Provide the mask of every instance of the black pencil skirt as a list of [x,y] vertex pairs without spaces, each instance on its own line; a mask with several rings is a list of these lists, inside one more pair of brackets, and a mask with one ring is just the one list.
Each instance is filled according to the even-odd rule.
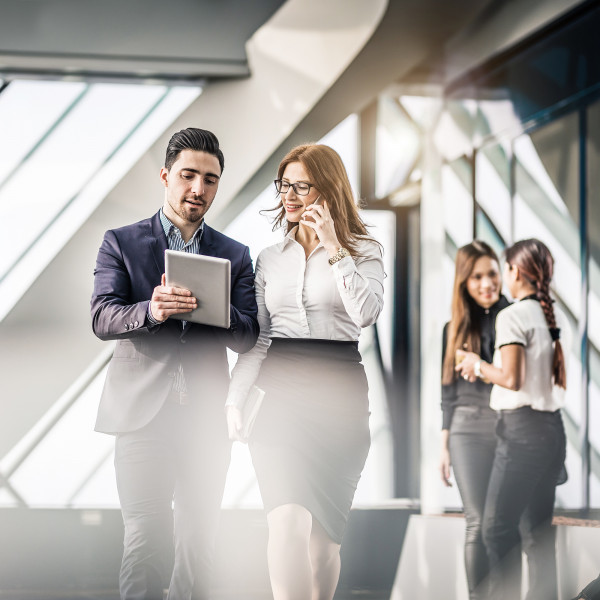
[[264,506],[267,512],[286,503],[303,505],[323,527],[334,542],[341,543],[354,495],[370,446],[368,386],[357,343],[322,340],[273,338],[256,384],[266,392],[249,444]]

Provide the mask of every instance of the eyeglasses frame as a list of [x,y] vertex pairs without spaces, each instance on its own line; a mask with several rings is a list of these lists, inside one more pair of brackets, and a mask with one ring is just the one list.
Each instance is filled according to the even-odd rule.
[[[299,196],[307,196],[310,194],[311,188],[315,187],[315,185],[304,182],[297,182],[295,183],[285,182],[281,179],[275,179],[274,182],[277,191],[277,195],[282,193],[278,188],[278,183],[280,187],[280,185],[284,183],[293,189],[295,194]],[[300,184],[308,186],[308,190],[304,193],[300,193],[296,186]],[[282,192],[285,194],[286,192]],[[288,190],[289,192],[289,187]]]

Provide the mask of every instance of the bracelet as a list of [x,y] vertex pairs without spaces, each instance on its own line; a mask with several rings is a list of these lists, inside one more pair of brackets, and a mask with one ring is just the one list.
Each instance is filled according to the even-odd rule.
[[474,363],[474,373],[477,378],[481,378],[482,377],[481,368],[481,360],[478,360],[478,361]]
[[340,247],[337,251],[332,257],[328,259],[329,264],[332,265],[339,261],[348,256],[350,256],[350,253],[346,248]]

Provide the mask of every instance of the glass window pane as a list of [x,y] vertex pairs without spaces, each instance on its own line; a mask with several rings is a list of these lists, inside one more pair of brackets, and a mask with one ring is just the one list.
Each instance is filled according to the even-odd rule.
[[579,319],[581,303],[580,251],[579,220],[577,207],[579,162],[578,141],[579,133],[577,115],[573,114],[553,122],[530,135],[523,135],[516,139],[514,146],[515,156],[515,181],[516,191],[514,207],[514,240],[537,237],[547,244],[554,256],[555,262],[554,284],[557,293],[571,312]]
[[504,241],[497,231],[493,224],[481,210],[477,210],[476,217],[476,238],[487,242],[494,250],[500,258],[506,245]]
[[351,186],[356,197],[359,188],[358,141],[358,124],[359,122],[357,114],[351,114],[342,121],[318,142],[327,145],[333,148],[340,156],[346,169]]
[[515,112],[513,103],[509,100],[495,100],[482,100],[478,101],[478,106],[480,113],[480,126],[481,130],[478,133],[483,136],[495,133],[498,134],[505,131],[514,130],[521,127],[520,119]]
[[[600,79],[600,63],[597,59],[598,53],[597,32],[600,26],[600,7],[588,2],[588,10],[582,11],[579,16],[564,26],[537,38],[526,51],[516,52],[495,68],[483,70],[477,75],[467,77],[456,83],[451,93],[454,98],[467,97],[482,99],[503,98],[510,102],[521,123],[531,120],[549,108],[580,97],[584,91],[593,89]],[[496,123],[502,130],[506,125],[505,120]]]
[[[106,196],[173,121],[174,118],[182,113],[200,93],[200,88],[189,86],[172,88],[146,113],[140,115],[140,120],[132,130],[123,130],[121,139],[107,158],[86,182],[79,192],[64,205],[57,216],[47,222],[41,235],[28,246],[21,258],[16,255],[8,273],[4,275],[0,274],[0,321],[4,318],[29,287],[85,221],[102,202]],[[115,104],[112,108],[118,112],[121,108]],[[5,240],[0,240],[0,246],[4,247]],[[18,258],[18,263],[13,262]]]
[[446,109],[442,114],[434,130],[433,137],[435,145],[442,157],[449,162],[453,161],[462,156],[472,156],[475,116],[477,112],[475,101],[467,100],[461,101],[448,101]]
[[418,129],[395,98],[384,97],[379,100],[378,106],[376,138],[376,197],[382,198],[397,190],[407,181],[420,151],[420,137]]
[[[18,214],[19,222],[41,227],[43,233],[34,247],[27,246],[27,255],[1,284],[0,319],[59,250],[139,158],[201,92],[197,87],[168,88],[159,86],[66,84],[60,81],[50,87],[19,86],[14,82],[0,94],[0,124],[9,126],[12,119],[22,123],[22,127],[12,127],[10,139],[0,135],[0,152],[17,166],[8,170],[5,188],[0,180],[0,197],[14,186],[20,194],[4,199],[9,205],[1,205],[5,215]],[[32,506],[79,507],[91,506],[118,507],[118,503],[112,462],[113,438],[93,432],[93,425],[104,376],[100,374],[41,440],[12,474],[9,482]],[[48,397],[37,407],[28,406],[12,441],[7,444],[0,465],[0,473],[10,472],[31,439],[50,422],[65,398]],[[40,113],[31,116],[38,131],[30,131],[30,124],[18,109],[34,110],[36,98],[30,98],[26,94],[40,94],[41,89],[48,91],[41,98]],[[16,501],[6,489],[0,494],[0,506],[12,506]],[[13,184],[27,173],[35,174],[40,170],[45,176],[21,182],[21,187]],[[23,95],[1,104],[10,89]],[[34,200],[40,202],[37,206],[30,198],[32,188],[40,192]],[[41,207],[46,199],[51,206],[43,216]],[[8,236],[4,235],[1,243],[3,251]],[[49,107],[51,101],[58,106]]]
[[2,140],[0,147],[0,185],[24,158],[47,133],[60,117],[87,87],[86,83],[74,82],[23,81],[17,80],[10,83],[0,94],[0,129]]
[[505,241],[511,241],[511,203],[510,180],[510,157],[504,144],[499,143],[484,147],[476,155],[476,198],[478,203],[493,223],[495,227]]
[[[91,384],[26,458],[10,478],[11,484],[31,507],[62,507],[70,505],[82,485],[90,475],[112,455],[114,437],[96,434],[93,430],[98,401],[107,371],[103,369]],[[109,496],[117,501],[114,476],[105,482],[105,503]],[[6,457],[4,462],[10,462],[10,457]],[[106,490],[111,490],[111,494],[107,496]]]
[[470,162],[465,158],[460,158],[447,164],[442,167],[442,187],[444,214],[444,223],[445,229],[454,244],[457,248],[471,242],[473,238],[473,210],[472,187],[472,170]]
[[519,136],[514,143],[515,161],[514,240],[537,237],[548,246],[555,260],[555,268],[552,291],[557,303],[570,318],[574,341],[572,348],[563,350],[569,353],[568,382],[565,407],[563,413],[569,441],[567,467],[570,473],[570,480],[563,486],[557,487],[557,497],[561,506],[575,508],[581,506],[581,462],[578,445],[578,431],[581,420],[581,357],[577,335],[581,313],[581,288],[579,216],[578,208],[579,172],[579,160],[578,143],[579,138],[578,115],[574,113],[545,125],[528,135]]
[[[581,480],[582,464],[579,445],[579,431],[581,423],[582,367],[581,363],[579,342],[577,333],[578,329],[578,322],[561,301],[557,300],[556,305],[567,315],[573,336],[573,343],[571,348],[563,348],[564,353],[568,353],[567,388],[565,407],[562,412],[568,441],[566,465],[569,477],[568,481],[563,485],[557,487],[557,502],[559,506],[572,509],[580,508],[582,504],[581,489]],[[553,289],[553,295],[556,296]]]
[[[90,87],[68,114],[28,158],[15,169],[0,191],[0,208],[4,216],[0,229],[2,248],[0,255],[0,276],[7,272],[17,258],[81,189],[127,135],[165,92],[165,87],[110,84],[97,84]],[[27,218],[27,229],[15,228],[14,223],[23,219],[24,214]]]
[[[596,102],[588,111],[587,133],[588,137],[587,151],[588,155],[587,218],[587,226],[589,246],[589,275],[588,314],[588,335],[590,347],[589,371],[590,375],[589,392],[589,436],[592,447],[592,457],[599,457],[600,453],[600,200],[600,102]],[[592,460],[593,471],[590,488],[590,502],[592,507],[600,508],[600,460]]]

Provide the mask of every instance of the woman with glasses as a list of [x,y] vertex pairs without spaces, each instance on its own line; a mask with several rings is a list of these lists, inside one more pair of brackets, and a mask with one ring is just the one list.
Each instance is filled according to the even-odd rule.
[[260,252],[256,266],[256,293],[259,309],[260,337],[253,350],[240,356],[233,372],[226,409],[230,438],[242,440],[242,407],[253,383],[266,392],[249,443],[269,526],[268,561],[271,584],[275,600],[332,600],[340,573],[340,547],[352,501],[370,447],[368,387],[358,348],[360,329],[373,324],[382,310],[384,273],[380,245],[370,237],[359,215],[343,163],[337,153],[326,145],[309,144],[293,148],[280,163],[275,185],[279,200],[275,225],[285,227],[284,240]]
[[455,371],[457,350],[470,349],[491,363],[494,350],[495,322],[498,312],[510,304],[500,293],[502,285],[497,255],[491,247],[483,241],[476,240],[458,249],[455,264],[455,275],[452,299],[451,319],[443,329],[442,399],[442,446],[440,464],[441,477],[445,485],[449,487],[452,467],[464,507],[466,527],[464,558],[470,600],[487,598],[484,587],[489,567],[481,533],[481,524],[488,484],[496,446],[495,429],[497,414],[489,405],[491,384],[477,377],[459,377]]
[[461,353],[462,360],[456,368],[463,377],[472,378],[479,374],[493,382],[490,405],[500,413],[496,430],[498,440],[484,508],[482,532],[490,564],[491,597],[495,600],[520,598],[521,530],[529,531],[530,535],[521,541],[529,563],[529,600],[556,600],[558,596],[555,554],[555,542],[552,521],[556,485],[560,479],[566,451],[566,440],[560,409],[563,405],[566,385],[566,368],[561,339],[569,349],[570,331],[565,315],[553,305],[550,290],[554,261],[547,247],[537,239],[519,241],[505,251],[506,260],[504,280],[515,303],[499,312],[496,323],[496,348],[493,363],[483,360],[475,353]]

